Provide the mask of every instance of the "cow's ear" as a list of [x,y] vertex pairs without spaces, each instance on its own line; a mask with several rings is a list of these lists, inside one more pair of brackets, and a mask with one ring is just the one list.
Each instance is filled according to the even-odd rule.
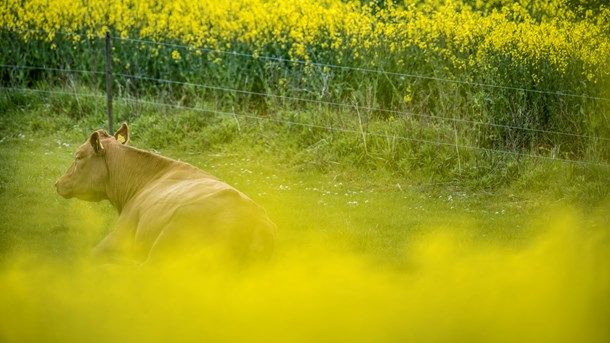
[[100,140],[100,136],[98,131],[92,133],[89,139],[89,142],[93,148],[96,154],[102,154],[106,151],[105,150]]
[[114,136],[116,140],[123,144],[126,144],[129,140],[129,129],[126,123],[123,123],[119,129],[117,131]]

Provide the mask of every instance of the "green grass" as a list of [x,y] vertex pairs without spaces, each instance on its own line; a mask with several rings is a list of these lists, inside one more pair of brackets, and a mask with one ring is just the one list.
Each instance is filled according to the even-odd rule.
[[[305,244],[309,234],[322,235],[334,244],[338,241],[346,248],[388,262],[399,260],[406,243],[432,228],[448,226],[478,240],[510,245],[527,240],[532,234],[526,224],[532,214],[540,212],[551,203],[564,203],[587,211],[608,203],[608,169],[541,161],[523,162],[518,168],[532,168],[499,181],[501,174],[484,175],[485,166],[463,182],[457,181],[440,182],[426,173],[431,167],[397,174],[396,168],[386,168],[380,157],[371,156],[374,148],[369,141],[367,156],[363,156],[362,139],[356,134],[315,132],[306,128],[184,111],[172,111],[162,114],[149,107],[131,114],[132,144],[145,149],[152,149],[173,158],[191,163],[223,179],[242,190],[264,206],[280,227],[278,248],[281,255],[283,242]],[[60,103],[66,103],[61,96],[39,102],[33,97],[3,114],[0,147],[2,192],[0,206],[4,218],[0,243],[6,259],[12,252],[31,251],[44,256],[69,258],[85,254],[111,227],[116,215],[108,203],[94,204],[74,200],[66,201],[55,194],[53,184],[69,165],[74,151],[94,128],[104,126],[103,121],[86,111],[78,117],[70,110],[60,110]],[[92,109],[96,106],[84,99],[79,105]],[[118,107],[119,117],[129,109]],[[425,157],[434,160],[434,155]]]
[[[420,168],[411,173],[398,173],[372,157],[362,157],[358,136],[326,135],[283,125],[215,116],[201,117],[191,111],[159,113],[150,107],[131,112],[118,107],[119,120],[129,119],[132,145],[194,164],[242,190],[267,209],[278,228],[276,252],[270,265],[239,272],[221,269],[203,272],[171,265],[167,268],[106,271],[94,268],[86,261],[90,249],[110,230],[118,215],[107,202],[95,203],[64,199],[55,193],[53,183],[68,168],[75,150],[92,130],[104,126],[103,120],[92,113],[76,116],[59,105],[69,99],[29,97],[16,106],[5,106],[0,116],[0,288],[0,316],[6,319],[0,326],[0,340],[8,342],[35,341],[166,341],[174,338],[179,327],[182,341],[405,341],[480,341],[569,342],[579,339],[595,342],[607,342],[610,245],[608,171],[590,166],[567,165],[555,162],[524,161],[516,167],[524,169],[492,187],[489,182],[455,181],[437,183]],[[94,110],[91,102],[80,105]],[[362,161],[349,163],[360,155]]]
[[[328,237],[337,238],[350,249],[375,255],[382,259],[389,259],[400,253],[400,249],[405,240],[421,231],[444,223],[459,224],[465,216],[482,217],[472,230],[483,236],[489,234],[499,239],[510,239],[523,233],[512,225],[524,214],[512,211],[519,206],[510,198],[499,204],[495,199],[488,204],[483,195],[454,193],[450,191],[422,192],[406,183],[385,184],[374,180],[367,180],[365,175],[347,175],[344,170],[327,173],[312,171],[299,171],[298,167],[277,168],[271,156],[253,156],[248,148],[243,151],[227,150],[206,154],[185,153],[169,148],[161,152],[171,157],[191,163],[223,179],[242,190],[264,206],[280,227],[279,244],[280,252],[283,240],[290,242],[306,240],[309,233],[320,233]],[[34,134],[26,131],[19,136],[8,138],[0,145],[0,157],[2,161],[2,194],[0,204],[4,220],[2,226],[3,233],[1,245],[5,253],[28,251],[45,256],[70,258],[84,254],[111,226],[116,215],[107,202],[98,204],[63,199],[56,194],[53,185],[71,162],[73,152],[82,141],[63,140],[61,134]],[[506,224],[489,230],[490,218]],[[393,216],[376,216],[380,213],[393,213]],[[441,218],[434,213],[445,213]],[[485,218],[490,212],[494,216]]]

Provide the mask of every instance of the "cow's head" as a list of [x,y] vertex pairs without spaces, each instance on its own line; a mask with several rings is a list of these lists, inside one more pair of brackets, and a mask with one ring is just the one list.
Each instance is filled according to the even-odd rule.
[[93,132],[87,141],[78,148],[75,154],[75,158],[72,164],[67,171],[55,184],[58,193],[65,198],[70,198],[74,197],[88,201],[99,201],[107,198],[106,192],[106,188],[108,180],[108,168],[105,159],[108,147],[112,144],[125,144],[129,141],[128,130],[128,126],[124,123],[114,136],[109,135],[106,131],[100,130]]

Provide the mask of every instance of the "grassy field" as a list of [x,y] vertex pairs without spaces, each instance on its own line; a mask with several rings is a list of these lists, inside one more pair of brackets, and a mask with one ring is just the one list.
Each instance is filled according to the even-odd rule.
[[[55,193],[53,184],[71,163],[74,149],[86,139],[95,118],[82,118],[65,127],[70,118],[66,113],[40,115],[41,108],[34,102],[4,112],[0,120],[0,214],[0,284],[1,340],[6,341],[107,341],[112,340],[249,341],[495,341],[570,342],[577,339],[604,343],[610,336],[606,323],[610,315],[610,237],[608,189],[599,171],[593,180],[566,177],[566,166],[559,164],[545,167],[550,175],[565,175],[557,180],[522,181],[490,191],[451,184],[433,184],[397,176],[386,170],[336,163],[321,170],[274,152],[274,140],[262,140],[260,134],[285,138],[281,132],[247,130],[248,122],[241,122],[241,133],[226,143],[208,146],[173,140],[161,144],[142,131],[151,119],[145,115],[132,123],[133,145],[188,162],[210,172],[241,189],[266,208],[278,226],[277,251],[270,265],[243,271],[213,270],[203,273],[175,266],[154,270],[125,270],[108,274],[87,264],[87,253],[111,228],[117,216],[108,203],[91,203],[63,199]],[[160,132],[171,138],[171,118]],[[539,183],[539,190],[523,186]]]
[[[518,228],[528,210],[543,208],[539,198],[524,199],[512,194],[482,194],[458,189],[409,183],[381,172],[375,173],[340,167],[324,173],[297,165],[282,164],[282,159],[256,150],[247,139],[238,140],[226,146],[200,153],[168,147],[162,151],[165,155],[191,163],[223,179],[241,189],[266,207],[276,222],[288,230],[278,238],[291,241],[302,239],[310,233],[321,233],[330,237],[344,238],[346,246],[387,260],[397,257],[405,240],[428,227],[449,224],[464,227],[471,235],[486,237],[498,241],[510,241],[528,235],[526,228]],[[65,200],[55,194],[53,184],[71,163],[74,151],[86,135],[77,138],[84,130],[63,130],[56,133],[31,131],[27,129],[5,137],[1,152],[3,163],[3,210],[7,214],[6,231],[3,241],[5,252],[22,247],[27,236],[27,246],[36,241],[38,251],[45,251],[52,255],[74,257],[101,238],[116,217],[114,210],[108,206]],[[89,217],[92,229],[82,230],[80,220]],[[86,242],[70,242],[71,235],[82,235]],[[64,215],[75,210],[77,215],[71,223]],[[373,216],[379,213],[393,213],[391,216]],[[34,213],[23,212],[24,207]],[[502,225],[491,225],[500,221]],[[132,127],[138,128],[137,121]]]

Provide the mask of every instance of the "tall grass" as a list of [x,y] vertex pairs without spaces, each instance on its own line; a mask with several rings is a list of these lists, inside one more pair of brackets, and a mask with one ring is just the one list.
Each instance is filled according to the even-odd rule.
[[[528,155],[482,150],[452,127],[436,122],[432,117],[425,127],[418,120],[408,117],[380,119],[369,113],[359,113],[355,116],[346,109],[340,112],[322,108],[296,111],[281,110],[269,116],[245,116],[237,112],[219,112],[215,102],[196,101],[185,107],[145,100],[117,99],[113,105],[116,122],[128,121],[133,128],[135,141],[157,151],[177,151],[194,155],[247,150],[249,155],[258,158],[272,157],[268,163],[278,164],[305,172],[322,172],[358,178],[370,178],[374,184],[385,185],[407,184],[470,191],[529,192],[593,203],[602,201],[608,197],[608,167],[585,162],[579,163],[552,160],[552,151],[540,151],[540,155]],[[5,140],[17,139],[20,134],[32,135],[63,134],[77,142],[95,129],[107,127],[105,112],[105,96],[100,92],[91,94],[89,88],[77,86],[68,90],[61,87],[40,89],[36,92],[5,92],[0,97],[0,134]]]
[[[298,150],[322,168],[340,159],[373,168],[383,167],[403,175],[418,173],[438,181],[485,180],[487,185],[505,182],[528,168],[529,155],[606,165],[610,159],[610,126],[608,116],[610,109],[610,10],[603,4],[582,7],[560,0],[545,4],[497,1],[482,6],[478,2],[434,1],[405,6],[389,2],[298,1],[284,2],[255,0],[190,2],[176,1],[89,2],[87,8],[77,1],[8,1],[0,14],[1,64],[42,68],[1,67],[0,71],[4,87],[56,87],[104,89],[102,35],[109,29],[112,34],[113,91],[116,97],[160,101],[179,106],[194,107],[261,118],[262,123],[285,123],[288,137]],[[67,100],[73,117],[92,110],[81,107],[78,100]],[[173,118],[194,131],[208,119],[189,121]],[[229,116],[224,128],[237,129]],[[123,119],[134,120],[136,115],[126,115]],[[329,133],[319,127],[335,128]],[[141,107],[130,113],[144,113]],[[156,119],[147,118],[153,128]]]

